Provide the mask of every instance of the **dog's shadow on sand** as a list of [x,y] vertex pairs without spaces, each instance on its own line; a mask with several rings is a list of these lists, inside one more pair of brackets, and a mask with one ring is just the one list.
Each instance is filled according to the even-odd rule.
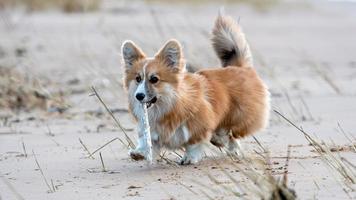
[[203,160],[196,164],[184,165],[180,165],[178,159],[172,161],[175,163],[168,163],[163,160],[156,161],[150,165],[147,161],[140,160],[142,161],[135,161],[129,158],[121,159],[126,164],[120,164],[120,166],[112,166],[113,168],[104,172],[102,169],[97,168],[95,173],[101,173],[101,172],[109,174],[120,174],[125,173],[126,175],[133,174],[136,176],[151,174],[162,174],[176,172],[187,172],[187,171],[191,172],[211,169],[211,168],[215,169],[220,168],[223,164],[231,163],[231,158],[222,156],[220,157],[207,157],[203,159]]

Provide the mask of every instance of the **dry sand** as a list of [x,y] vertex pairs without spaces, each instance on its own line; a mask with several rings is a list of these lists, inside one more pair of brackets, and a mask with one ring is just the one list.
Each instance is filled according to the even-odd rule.
[[[99,154],[95,154],[93,159],[87,158],[87,153],[79,141],[79,137],[91,152],[116,136],[124,140],[124,136],[104,109],[95,96],[89,96],[91,85],[95,86],[110,108],[115,109],[115,115],[127,129],[132,138],[136,138],[135,125],[127,112],[127,100],[121,84],[122,72],[120,65],[120,44],[126,39],[134,40],[150,56],[169,38],[176,38],[182,42],[187,59],[192,64],[205,67],[219,65],[209,42],[209,33],[220,4],[168,5],[161,4],[149,5],[138,2],[114,3],[108,1],[99,12],[80,14],[66,14],[54,11],[29,13],[9,10],[0,12],[0,66],[12,67],[20,72],[42,80],[49,80],[51,84],[42,85],[50,92],[62,90],[71,106],[64,114],[50,113],[39,110],[16,113],[1,108],[0,135],[0,199],[206,199],[201,189],[216,199],[234,199],[231,193],[222,192],[220,184],[239,190],[219,169],[211,156],[196,166],[174,166],[161,162],[148,167],[144,162],[136,162],[129,159],[126,147],[116,140],[101,151],[106,170],[103,173]],[[356,121],[356,3],[334,2],[300,3],[290,2],[277,5],[262,11],[247,6],[230,4],[225,6],[226,13],[239,17],[253,50],[256,68],[269,86],[272,94],[272,108],[281,112],[305,130],[330,144],[332,139],[339,146],[351,145],[338,127],[339,122],[345,132],[355,135]],[[337,176],[335,177],[312,149],[301,133],[271,112],[270,127],[255,135],[262,144],[271,151],[273,174],[277,176],[282,174],[288,145],[292,145],[288,179],[289,185],[295,189],[300,199],[348,199]],[[260,146],[250,137],[241,141],[249,157],[256,157]],[[229,164],[229,158],[219,158],[218,162],[243,184],[249,182]],[[355,153],[344,147],[340,153],[352,163],[356,163]],[[54,186],[56,191],[50,192],[36,164],[32,149],[35,154],[39,164],[50,187]],[[207,178],[206,171],[221,181],[217,185]],[[220,191],[215,191],[202,187],[199,182]],[[350,198],[356,198],[356,192],[349,192]],[[26,147],[27,157],[25,156],[22,143]],[[169,158],[179,160],[170,153]]]

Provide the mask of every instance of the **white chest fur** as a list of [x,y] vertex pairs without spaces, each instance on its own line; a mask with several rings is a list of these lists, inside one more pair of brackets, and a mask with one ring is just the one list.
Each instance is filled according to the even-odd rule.
[[[171,134],[171,137],[166,139],[165,141],[159,141],[159,143],[163,146],[167,148],[174,149],[180,148],[184,144],[189,141],[190,135],[189,131],[185,123],[183,123],[177,128],[173,134]],[[158,136],[153,136],[154,138],[159,140],[159,132],[153,131]]]

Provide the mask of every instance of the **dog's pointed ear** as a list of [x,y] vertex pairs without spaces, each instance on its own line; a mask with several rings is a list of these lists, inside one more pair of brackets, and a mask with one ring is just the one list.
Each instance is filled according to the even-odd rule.
[[142,50],[137,46],[136,47],[135,43],[129,40],[125,41],[124,41],[121,48],[122,57],[126,68],[131,67],[133,64],[135,62],[146,57]]
[[183,66],[183,65],[182,61],[183,57],[182,49],[180,44],[177,40],[173,39],[172,39],[167,42],[166,43],[156,55],[155,57],[159,59],[164,62],[167,66],[173,69],[175,69],[179,71]]

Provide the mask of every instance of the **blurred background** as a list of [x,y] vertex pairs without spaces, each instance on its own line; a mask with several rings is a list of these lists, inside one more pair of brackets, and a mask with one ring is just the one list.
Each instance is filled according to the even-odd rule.
[[[119,101],[119,106],[125,106],[126,99],[122,95],[121,79],[120,44],[127,39],[133,40],[149,55],[153,55],[167,39],[176,38],[183,44],[186,59],[190,64],[200,67],[218,66],[218,61],[212,50],[209,39],[214,19],[222,5],[228,14],[233,16],[242,26],[252,47],[257,69],[269,83],[272,94],[277,97],[284,96],[288,93],[292,95],[328,95],[343,94],[354,95],[356,91],[349,85],[355,85],[356,68],[355,50],[356,39],[355,4],[351,1],[327,1],[307,0],[299,1],[265,0],[239,0],[217,1],[202,0],[184,1],[136,0],[132,1],[110,0],[0,0],[0,67],[2,78],[0,106],[4,108],[28,107],[43,107],[52,111],[63,111],[71,107],[75,112],[79,112],[82,106],[87,106],[90,102],[81,103],[91,86],[104,87],[104,92],[108,91],[108,98]],[[37,91],[32,94],[24,94],[34,89]],[[14,75],[16,80],[6,80]]]

